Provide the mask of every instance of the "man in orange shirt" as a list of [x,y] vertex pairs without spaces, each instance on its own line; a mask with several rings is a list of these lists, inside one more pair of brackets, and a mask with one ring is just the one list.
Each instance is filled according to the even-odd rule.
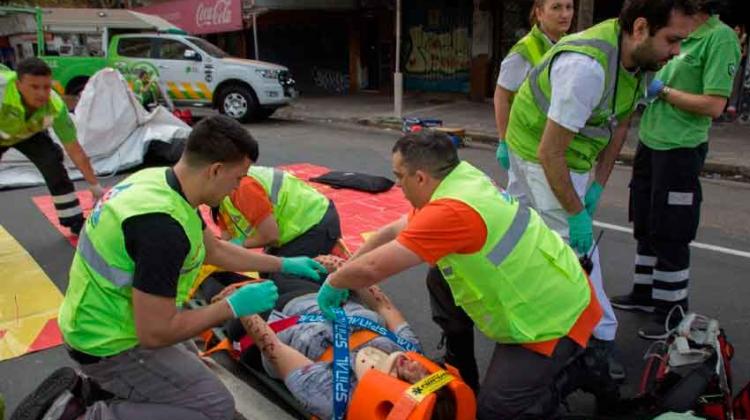
[[302,256],[313,257],[330,253],[341,235],[340,220],[333,202],[308,184],[288,172],[275,168],[252,165],[247,174],[240,182],[238,188],[225,198],[219,207],[213,209],[213,215],[222,232],[222,237],[246,248],[265,247],[268,254],[279,256]]
[[[330,317],[330,310],[346,299],[349,289],[368,287],[408,268],[424,262],[437,266],[445,279],[442,294],[433,284],[429,285],[435,321],[449,334],[451,328],[476,327],[497,344],[478,397],[478,419],[551,418],[557,411],[561,400],[576,384],[564,384],[561,378],[585,365],[578,360],[602,314],[602,310],[573,250],[545,225],[535,211],[524,207],[495,185],[485,174],[466,162],[460,161],[449,139],[444,134],[427,132],[403,136],[393,148],[393,171],[407,199],[415,207],[412,212],[380,230],[363,245],[349,262],[325,281],[318,294],[319,307]],[[478,374],[464,370],[465,381],[477,388]],[[460,360],[447,360],[461,368],[467,365]]]

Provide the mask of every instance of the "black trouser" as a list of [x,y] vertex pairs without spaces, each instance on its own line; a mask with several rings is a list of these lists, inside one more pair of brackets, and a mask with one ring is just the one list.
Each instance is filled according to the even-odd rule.
[[[554,354],[548,358],[518,345],[497,344],[478,397],[479,411],[478,418],[494,419],[503,418],[534,418],[545,419],[554,417],[561,403],[569,394],[578,389],[593,394],[597,399],[597,409],[617,398],[618,388],[609,375],[607,360],[608,353],[599,355],[600,350],[594,347],[584,350],[565,336],[559,341]],[[429,293],[433,320],[443,330],[446,347],[445,361],[459,369],[463,380],[476,391],[478,390],[478,371],[474,353],[474,323],[464,310],[456,305],[448,284],[437,267],[432,267],[428,273],[426,281]]]
[[313,258],[320,255],[330,254],[341,235],[340,221],[339,216],[333,201],[329,201],[328,208],[320,222],[298,237],[286,244],[279,247],[268,247],[265,251],[269,254],[282,257],[305,256]]
[[[25,140],[11,146],[28,158],[37,168],[41,173],[52,197],[59,221],[62,226],[80,230],[83,223],[83,214],[76,194],[74,185],[70,179],[63,163],[64,156],[60,146],[54,143],[46,131],[42,131]],[[0,147],[0,158],[7,151],[10,147]]]
[[[554,418],[562,400],[566,395],[564,388],[574,386],[560,383],[562,373],[582,352],[582,348],[567,338],[561,338],[551,358],[541,355],[520,345],[496,344],[492,358],[477,398],[478,410],[477,419],[515,419],[524,418],[545,419]],[[465,312],[456,305],[448,284],[437,267],[431,267],[426,280],[429,293],[433,319],[444,331],[446,343],[446,362],[458,368],[464,381],[476,391],[478,380],[478,371],[474,355],[473,322]]]
[[429,294],[432,319],[441,329],[444,335],[446,349],[445,356],[445,362],[450,364],[457,368],[465,382],[477,392],[479,385],[478,370],[474,352],[474,322],[463,309],[456,305],[448,284],[437,267],[431,267],[427,275],[426,282]]
[[630,219],[634,225],[634,236],[638,243],[635,268],[633,293],[642,297],[652,298],[658,314],[663,314],[676,305],[681,305],[685,310],[688,306],[688,291],[690,256],[689,243],[695,239],[699,223],[702,192],[699,176],[704,164],[708,148],[707,143],[694,148],[682,148],[663,151],[655,150],[639,143],[635,157],[630,185]]
[[573,391],[576,386],[570,383],[573,378],[568,375],[577,369],[576,364],[584,350],[569,338],[565,337],[560,339],[553,354],[549,357],[539,354],[520,345],[496,344],[481,390],[477,398],[477,419],[482,420],[521,419],[552,419],[558,417],[561,403],[568,393]]

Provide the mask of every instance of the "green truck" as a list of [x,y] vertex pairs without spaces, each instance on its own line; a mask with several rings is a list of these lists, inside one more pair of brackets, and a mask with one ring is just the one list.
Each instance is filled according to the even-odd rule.
[[53,70],[54,88],[61,94],[78,95],[92,75],[106,66],[116,68],[130,81],[139,70],[144,70],[157,77],[163,91],[167,93],[176,106],[210,107],[242,122],[269,117],[276,109],[291,103],[297,96],[295,83],[286,67],[271,63],[232,57],[204,39],[189,35],[159,17],[121,9],[24,9],[0,7],[0,26],[5,15],[23,13],[36,20],[37,33],[34,52],[47,62]]

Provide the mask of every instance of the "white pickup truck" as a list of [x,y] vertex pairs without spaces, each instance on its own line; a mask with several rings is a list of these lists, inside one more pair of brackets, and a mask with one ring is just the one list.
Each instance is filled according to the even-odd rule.
[[164,88],[176,105],[211,106],[231,117],[244,122],[254,119],[267,118],[278,108],[289,104],[297,95],[295,83],[286,67],[271,63],[231,57],[217,47],[202,38],[181,34],[156,33],[113,35],[107,53],[107,64],[125,73],[141,68],[156,73]]

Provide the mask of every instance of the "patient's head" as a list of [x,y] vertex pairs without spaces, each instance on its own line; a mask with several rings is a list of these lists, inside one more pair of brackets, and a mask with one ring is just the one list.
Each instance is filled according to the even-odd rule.
[[[356,356],[355,373],[360,380],[369,369],[375,369],[388,374],[408,383],[413,384],[430,375],[429,370],[419,361],[410,359],[404,352],[394,352],[389,354],[377,348],[368,346],[359,350]],[[437,399],[431,420],[455,419],[456,402],[453,394],[448,388],[444,387],[435,392]]]
[[404,381],[412,384],[417,382],[425,377],[429,375],[429,371],[419,362],[408,358],[403,352],[397,352],[390,355],[394,356],[393,363],[388,373]]

